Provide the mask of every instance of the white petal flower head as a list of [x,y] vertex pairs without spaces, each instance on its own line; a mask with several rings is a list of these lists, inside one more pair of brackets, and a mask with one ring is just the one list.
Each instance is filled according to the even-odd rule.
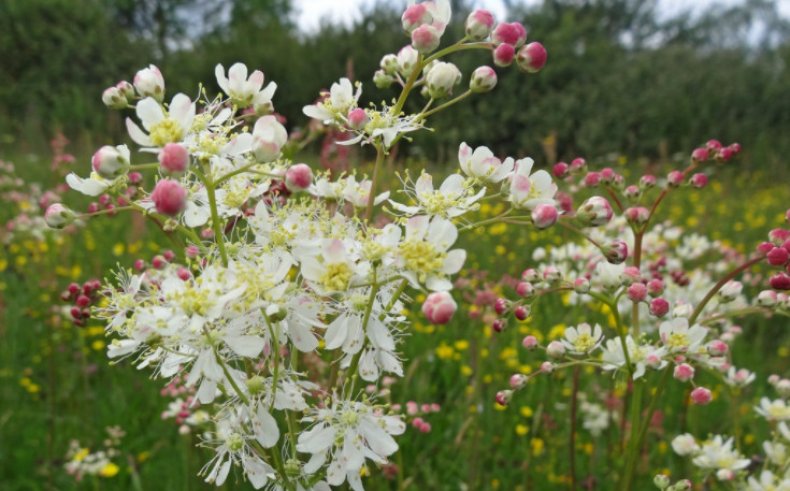
[[485,189],[481,189],[478,193],[471,195],[473,190],[460,174],[452,174],[445,179],[438,190],[434,189],[431,174],[424,173],[415,181],[413,196],[416,206],[407,206],[390,200],[391,205],[397,210],[412,216],[418,214],[423,213],[431,216],[435,215],[452,218],[462,215],[477,208],[476,202],[485,194]]
[[515,169],[510,178],[510,190],[509,199],[515,207],[530,209],[530,210],[540,204],[555,204],[554,197],[557,191],[557,185],[553,182],[549,173],[544,170],[540,170],[532,174],[530,173],[535,162],[530,158],[525,158],[515,162]]
[[593,273],[592,279],[592,283],[597,286],[609,290],[614,290],[620,287],[623,283],[625,270],[625,263],[617,264],[612,264],[603,260],[598,262]]
[[100,176],[96,172],[92,172],[89,178],[80,178],[77,174],[71,173],[66,176],[66,181],[69,186],[76,191],[88,196],[98,196],[102,194],[114,184],[116,180],[111,180],[105,179]]
[[786,491],[790,490],[790,473],[785,473],[784,477],[775,475],[774,473],[769,470],[763,470],[759,476],[759,480],[753,476],[749,477],[747,482],[749,491]]
[[599,347],[603,340],[603,336],[601,326],[596,323],[593,329],[588,323],[583,323],[575,327],[569,327],[565,329],[565,337],[561,341],[569,353],[581,355],[589,353],[593,351]]
[[736,471],[744,469],[749,466],[752,460],[744,458],[737,450],[733,450],[733,438],[725,440],[721,435],[716,435],[715,437],[702,443],[699,453],[693,460],[693,464],[703,469],[718,470]]
[[231,99],[235,104],[242,108],[252,105],[262,105],[270,103],[277,86],[273,83],[268,84],[266,88],[262,90],[264,79],[264,74],[260,70],[256,70],[248,76],[248,68],[242,63],[236,63],[230,67],[226,78],[224,67],[219,63],[215,68],[215,73],[218,85]]
[[320,256],[302,258],[301,270],[302,274],[316,290],[327,293],[342,292],[346,291],[354,279],[360,279],[364,272],[363,268],[357,264],[350,252],[349,246],[340,239],[323,239]]
[[495,184],[500,182],[504,179],[513,171],[514,165],[514,161],[511,157],[506,158],[504,162],[494,156],[492,151],[484,146],[478,147],[474,150],[465,143],[461,143],[458,156],[461,169],[467,176],[478,179],[484,182]]
[[461,269],[466,258],[466,251],[462,249],[447,250],[456,242],[458,234],[456,227],[447,219],[440,217],[415,216],[407,220],[405,228],[406,232],[405,238],[399,247],[398,256],[399,265],[405,269],[404,275],[409,279],[413,286],[418,287],[422,283],[431,291],[449,291],[453,285],[447,277],[456,273]]
[[771,400],[769,398],[763,397],[760,401],[760,405],[756,408],[756,412],[762,416],[767,420],[771,422],[790,421],[790,407],[785,400],[781,399]]
[[263,162],[270,162],[275,160],[279,157],[283,146],[287,143],[288,137],[287,131],[274,115],[267,115],[258,119],[255,124],[252,135],[252,150],[257,160]]
[[636,343],[629,334],[625,339],[625,344],[628,351],[628,360],[626,357],[623,349],[623,345],[620,339],[608,339],[605,343],[602,358],[603,366],[604,370],[614,370],[625,368],[629,359],[634,368],[633,378],[638,379],[644,375],[648,366],[654,369],[660,369],[666,366],[668,362],[663,358],[668,354],[664,347],[656,348],[649,344],[641,345]]
[[361,95],[361,84],[355,92],[352,82],[347,78],[341,78],[338,83],[333,83],[330,89],[328,97],[314,105],[305,106],[303,109],[304,114],[312,118],[320,120],[326,124],[338,117],[345,117],[351,108],[356,107],[358,99]]
[[[357,181],[354,176],[350,176],[345,179],[342,193],[342,197],[353,206],[357,208],[362,208],[367,207],[372,186],[372,181],[368,179]],[[388,191],[374,197],[373,205],[378,205],[390,196]]]
[[174,96],[166,111],[159,102],[153,98],[149,97],[138,102],[136,108],[136,114],[143,126],[145,132],[130,118],[126,118],[126,126],[132,141],[144,147],[163,147],[168,143],[178,143],[184,140],[190,130],[196,111],[195,105],[186,95],[179,93]]
[[696,454],[700,448],[692,434],[686,433],[677,436],[672,440],[671,445],[676,454],[683,456],[687,456]]
[[679,317],[662,323],[659,328],[659,334],[662,342],[672,353],[687,353],[694,354],[699,352],[702,348],[702,344],[707,334],[707,328],[697,325],[689,327],[687,318],[683,317]]

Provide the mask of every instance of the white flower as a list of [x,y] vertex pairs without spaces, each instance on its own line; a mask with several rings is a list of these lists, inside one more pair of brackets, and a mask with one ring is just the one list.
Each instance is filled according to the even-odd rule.
[[320,256],[311,256],[303,258],[301,262],[301,273],[317,291],[326,293],[345,292],[354,281],[364,280],[369,265],[367,263],[359,264],[352,255],[346,243],[339,239],[323,239]]
[[727,373],[725,381],[728,385],[736,387],[743,387],[750,384],[755,380],[756,376],[754,373],[746,369],[737,369],[733,366],[730,366]]
[[662,342],[672,353],[689,353],[694,354],[698,352],[702,349],[702,344],[707,334],[707,328],[697,325],[689,327],[687,318],[683,317],[679,317],[662,323],[659,328],[659,334]]
[[768,459],[776,465],[781,466],[787,462],[790,463],[787,458],[790,458],[787,447],[783,444],[779,442],[771,442],[767,441],[763,443],[763,448]]
[[504,162],[494,156],[490,149],[484,146],[478,147],[473,151],[466,143],[462,143],[459,148],[459,152],[458,156],[461,169],[467,176],[479,179],[492,184],[498,183],[507,177],[512,171],[514,167],[514,161],[511,157],[506,158]]
[[136,114],[147,133],[140,129],[140,127],[129,118],[126,119],[126,126],[132,141],[144,147],[163,147],[168,143],[177,143],[182,141],[190,130],[196,111],[195,105],[186,95],[179,93],[174,96],[167,110],[163,109],[159,102],[153,98],[149,97],[138,102],[136,106]]
[[[355,176],[348,176],[344,181],[342,193],[342,197],[353,206],[357,208],[363,208],[367,207],[372,186],[372,181],[368,179],[361,180],[357,183]],[[388,198],[390,193],[387,191],[375,196],[373,203],[376,206]]]
[[474,191],[460,174],[452,174],[445,179],[438,190],[434,189],[431,175],[423,173],[414,184],[413,196],[416,206],[408,206],[389,200],[390,204],[397,210],[411,216],[422,213],[429,215],[436,215],[448,218],[454,218],[477,208],[476,202],[485,195],[485,189],[481,189],[478,193],[470,195]]
[[[662,358],[666,355],[666,350],[664,347],[656,348],[650,345],[638,345],[629,334],[625,339],[630,361],[634,368],[633,378],[636,379],[643,376],[648,366],[655,369],[663,368],[668,362]],[[620,338],[606,340],[602,358],[605,370],[612,370],[621,368],[626,366],[626,359]]]
[[304,106],[303,113],[309,117],[320,120],[326,124],[331,122],[338,117],[345,117],[351,107],[356,107],[359,98],[361,94],[361,86],[358,86],[356,93],[351,82],[348,78],[341,78],[338,83],[333,83],[330,89],[329,97],[318,103],[313,105]]
[[732,438],[724,440],[722,436],[716,435],[713,439],[703,442],[698,454],[693,460],[693,464],[703,469],[723,471],[735,471],[745,469],[752,462],[744,457],[736,450],[732,450],[733,442]]
[[790,473],[786,473],[784,477],[778,476],[769,470],[764,470],[760,473],[759,480],[753,476],[748,478],[749,491],[790,491]]
[[243,108],[253,105],[257,108],[266,106],[270,104],[277,87],[276,83],[269,83],[265,89],[261,90],[264,82],[264,75],[261,71],[256,70],[247,78],[248,71],[247,67],[242,63],[235,63],[228,71],[228,75],[226,78],[224,67],[220,64],[216,65],[215,72],[217,82],[221,89],[232,99],[234,103]]
[[788,406],[785,400],[781,399],[771,400],[763,396],[760,401],[760,405],[756,408],[756,412],[762,416],[767,420],[772,422],[781,421],[790,421],[790,406]]
[[255,124],[252,135],[252,150],[257,160],[263,162],[271,162],[279,157],[282,147],[287,143],[288,135],[286,129],[278,122],[276,116],[268,115],[258,119]]
[[676,454],[683,456],[687,456],[695,454],[700,450],[700,448],[692,434],[686,433],[677,436],[672,440],[671,445]]
[[614,290],[620,287],[623,283],[625,268],[625,263],[613,264],[603,260],[597,263],[592,276],[592,281],[593,285],[609,290]]
[[595,324],[594,329],[587,323],[583,323],[575,327],[569,327],[565,329],[565,338],[560,341],[571,354],[584,354],[592,352],[599,347],[603,340],[602,330],[599,324]]
[[398,264],[405,269],[404,275],[416,289],[422,282],[431,291],[446,291],[452,289],[452,284],[446,276],[458,273],[466,258],[466,251],[459,249],[447,250],[455,243],[458,233],[457,229],[449,220],[439,217],[415,216],[406,221],[406,236],[399,246],[398,255]]
[[399,447],[391,435],[401,435],[405,430],[405,423],[397,416],[384,415],[366,404],[356,401],[340,401],[334,400],[330,408],[314,409],[303,421],[315,423],[309,430],[302,432],[299,436],[296,449],[302,453],[308,453],[313,455],[304,467],[304,472],[309,475],[319,471],[331,457],[327,471],[327,482],[333,486],[339,486],[346,480],[353,491],[363,491],[360,472],[367,458],[378,464],[386,463],[386,457],[396,452]]
[[544,170],[540,170],[530,175],[534,162],[531,158],[525,158],[515,162],[515,170],[511,175],[509,199],[514,207],[531,209],[540,204],[555,204],[554,197],[557,191],[557,185],[553,183],[550,174]]
[[89,178],[82,178],[73,173],[68,174],[66,177],[66,181],[69,186],[76,191],[88,196],[98,196],[102,194],[113,185],[115,184],[117,180],[108,180],[101,177],[96,172],[92,172]]

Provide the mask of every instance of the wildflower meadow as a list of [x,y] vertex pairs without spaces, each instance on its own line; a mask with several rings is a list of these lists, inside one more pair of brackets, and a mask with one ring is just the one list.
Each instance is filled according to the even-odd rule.
[[[449,0],[410,1],[397,20],[404,39],[381,54],[376,72],[324,81],[327,88],[304,102],[298,124],[278,113],[278,95],[290,91],[287,77],[271,80],[263,66],[217,60],[210,78],[172,89],[168,73],[144,58],[116,75],[121,81],[94,95],[124,122],[121,137],[82,154],[58,131],[44,153],[1,155],[0,330],[0,490],[102,489],[429,490],[790,490],[790,187],[780,176],[750,163],[749,141],[719,138],[716,132],[675,154],[653,162],[620,154],[547,160],[540,152],[505,155],[484,139],[456,140],[445,159],[416,158],[407,149],[443,132],[432,122],[469,104],[497,99],[500,77],[517,75],[523,84],[538,84],[555,60],[552,47],[529,34],[523,22],[478,8],[459,18]],[[367,97],[370,89],[388,94],[384,99]]]

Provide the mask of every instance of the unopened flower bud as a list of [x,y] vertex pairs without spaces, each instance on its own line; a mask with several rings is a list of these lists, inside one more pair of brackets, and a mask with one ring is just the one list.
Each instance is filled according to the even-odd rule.
[[633,302],[640,302],[644,301],[647,297],[647,287],[642,283],[633,283],[628,287],[627,292],[628,298]]
[[665,490],[670,484],[670,479],[667,475],[659,474],[654,477],[653,482],[655,486],[661,490]]
[[595,187],[599,185],[601,181],[601,176],[599,172],[592,171],[587,173],[582,181],[585,187]]
[[684,479],[677,482],[672,486],[671,491],[690,491],[692,488],[692,483],[688,479]]
[[165,84],[164,79],[159,69],[154,65],[149,65],[148,68],[142,69],[136,73],[133,80],[134,86],[138,93],[143,97],[152,97],[158,101],[162,101],[164,96]]
[[534,290],[535,292],[534,286],[530,283],[525,281],[521,281],[516,286],[516,293],[520,296],[524,298],[528,298],[534,295]]
[[768,263],[773,266],[782,266],[787,263],[790,258],[790,254],[785,247],[774,247],[767,253],[766,258]]
[[504,298],[497,298],[494,304],[494,308],[495,312],[499,315],[501,315],[506,312],[507,308],[507,300]]
[[742,283],[732,280],[724,284],[718,293],[720,302],[725,304],[734,300],[741,294],[743,287]]
[[709,158],[709,149],[704,147],[699,147],[694,150],[691,155],[692,160],[698,162],[706,162]]
[[700,189],[705,187],[708,182],[708,178],[705,174],[701,173],[696,173],[690,178],[689,182],[692,187]]
[[675,366],[673,375],[675,379],[682,382],[686,382],[693,379],[695,373],[695,369],[691,365],[684,363]]
[[494,24],[494,16],[490,11],[482,9],[478,9],[470,13],[466,20],[465,27],[465,33],[472,41],[481,41],[485,39],[491,34]]
[[426,54],[432,52],[439,46],[441,39],[441,35],[437,29],[431,25],[425,24],[418,27],[411,33],[412,47],[421,53]]
[[578,173],[582,171],[586,166],[586,159],[579,157],[572,159],[570,166],[571,173]]
[[284,181],[287,189],[292,192],[306,191],[312,183],[313,177],[311,168],[306,164],[300,163],[290,166],[286,171]]
[[704,387],[697,387],[691,392],[690,397],[693,404],[700,405],[705,405],[709,404],[712,400],[712,394],[710,390]]
[[522,346],[527,349],[531,350],[537,347],[539,343],[536,337],[532,335],[529,335],[522,339]]
[[608,223],[612,218],[613,214],[613,210],[609,202],[605,198],[598,196],[593,196],[585,201],[577,210],[577,217],[583,226],[599,226]]
[[513,45],[507,44],[499,44],[493,51],[493,60],[495,65],[502,67],[507,67],[511,65],[515,57],[515,49]]
[[47,208],[44,214],[44,218],[47,225],[52,228],[61,229],[70,224],[73,223],[76,217],[75,213],[70,209],[60,203],[54,203]]
[[395,75],[397,72],[399,67],[398,58],[395,54],[388,54],[381,58],[380,67],[386,75]]
[[561,358],[565,353],[565,349],[564,345],[560,342],[555,340],[550,342],[546,349],[547,355],[553,358]]
[[503,22],[498,24],[491,34],[492,40],[499,45],[503,43],[511,45],[515,48],[520,47],[526,40],[527,34],[526,30],[522,24],[518,22]]
[[729,347],[727,343],[721,340],[714,340],[707,344],[707,350],[710,355],[715,356],[723,356],[729,351]]
[[647,282],[647,289],[650,296],[654,297],[658,296],[662,294],[664,290],[664,284],[662,280],[658,279],[653,279]]
[[355,108],[348,112],[347,118],[348,124],[352,129],[357,130],[361,130],[369,123],[369,118],[365,110],[361,108]]
[[669,303],[664,299],[660,297],[654,299],[650,302],[649,309],[650,313],[655,316],[660,318],[665,316],[669,311]]
[[515,318],[521,321],[523,321],[527,319],[530,313],[530,307],[527,305],[520,305],[515,307],[513,311]]
[[589,279],[582,277],[575,279],[573,283],[573,288],[576,293],[583,294],[590,292],[590,284]]
[[643,175],[640,179],[639,184],[642,189],[647,189],[651,188],[655,186],[657,182],[655,176],[651,175]]
[[559,282],[562,278],[562,272],[558,268],[554,266],[549,265],[542,268],[542,274],[543,280],[549,283],[555,283]]
[[503,390],[496,393],[495,399],[496,403],[501,406],[504,407],[508,405],[512,398],[512,390]]
[[783,272],[781,272],[774,275],[769,279],[769,283],[771,287],[777,290],[790,290],[790,276]]
[[507,327],[506,322],[502,319],[497,319],[492,322],[492,328],[494,331],[498,333],[503,331]]
[[539,204],[531,211],[531,216],[533,223],[537,229],[545,229],[555,224],[559,217],[559,213],[556,207],[550,204]]
[[179,174],[184,172],[187,168],[189,164],[189,153],[185,146],[177,143],[167,143],[159,153],[158,158],[161,167],[164,172],[168,174]]
[[161,179],[156,185],[151,195],[151,200],[154,202],[157,212],[165,215],[172,216],[176,215],[182,211],[186,204],[187,191],[179,182],[168,179]]
[[524,280],[528,282],[533,283],[537,282],[541,280],[541,276],[539,272],[533,268],[528,268],[522,272],[521,277]]
[[677,187],[683,184],[684,173],[676,170],[669,173],[667,177],[668,184],[673,187]]
[[405,31],[410,34],[416,29],[421,26],[433,22],[433,18],[431,14],[424,3],[415,3],[407,7],[401,17],[402,26]]
[[547,61],[547,52],[544,46],[538,42],[531,42],[520,49],[517,55],[517,65],[523,70],[529,73],[536,73],[543,69]]
[[426,299],[422,306],[422,312],[431,324],[447,324],[452,318],[457,309],[457,305],[449,292],[432,292]]
[[405,77],[409,76],[417,64],[419,57],[419,52],[410,45],[407,45],[400,50],[397,55],[398,69],[401,75]]
[[622,264],[628,257],[628,247],[626,242],[618,239],[611,242],[604,247],[603,252],[608,262],[614,264]]
[[476,68],[472,74],[470,81],[470,91],[477,93],[484,93],[493,90],[496,85],[498,80],[496,72],[493,68],[484,65]]
[[114,179],[128,171],[130,163],[130,153],[127,145],[121,145],[117,146],[104,146],[95,152],[91,160],[93,170],[101,176],[107,179]]
[[646,223],[650,216],[650,213],[648,209],[644,207],[631,207],[626,209],[624,214],[626,218],[629,222],[633,224],[640,225]]
[[553,167],[553,174],[556,178],[561,179],[565,178],[569,173],[570,167],[567,163],[563,162],[557,162]]
[[625,188],[624,193],[623,193],[626,198],[633,199],[637,198],[641,195],[642,191],[642,189],[638,186],[634,185],[630,185]]
[[509,380],[509,384],[511,388],[515,390],[523,388],[529,378],[523,374],[513,374]]
[[548,374],[553,372],[554,368],[554,364],[548,361],[544,361],[540,366],[540,369],[541,373]]
[[452,95],[453,89],[460,81],[462,76],[460,71],[454,64],[445,62],[437,62],[431,67],[426,76],[426,83],[430,96],[435,99],[440,99]]
[[128,103],[126,98],[120,89],[116,86],[112,86],[104,90],[102,94],[102,101],[104,105],[111,109],[123,109],[127,107]]
[[776,305],[778,301],[778,296],[776,292],[772,290],[762,290],[758,295],[756,300],[758,305],[766,307],[772,307]]
[[383,70],[377,70],[374,74],[373,81],[377,88],[384,89],[390,87],[395,81],[395,76],[388,74]]

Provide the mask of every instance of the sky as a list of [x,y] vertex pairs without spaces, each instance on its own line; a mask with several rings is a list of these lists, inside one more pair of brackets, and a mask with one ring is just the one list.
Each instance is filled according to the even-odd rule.
[[[322,18],[330,19],[333,23],[342,23],[349,25],[360,16],[361,8],[373,4],[376,0],[295,0],[298,24],[303,31],[310,32],[316,31]],[[716,4],[725,5],[741,4],[744,0],[659,0],[660,8],[668,17],[690,8],[695,12],[708,8]],[[492,11],[498,20],[503,18],[505,10],[503,0],[475,0],[474,6],[480,8],[486,8]],[[780,11],[784,16],[790,17],[790,0],[777,0]],[[541,0],[521,0],[527,4],[538,4]],[[392,0],[402,4],[407,5],[407,0]]]

